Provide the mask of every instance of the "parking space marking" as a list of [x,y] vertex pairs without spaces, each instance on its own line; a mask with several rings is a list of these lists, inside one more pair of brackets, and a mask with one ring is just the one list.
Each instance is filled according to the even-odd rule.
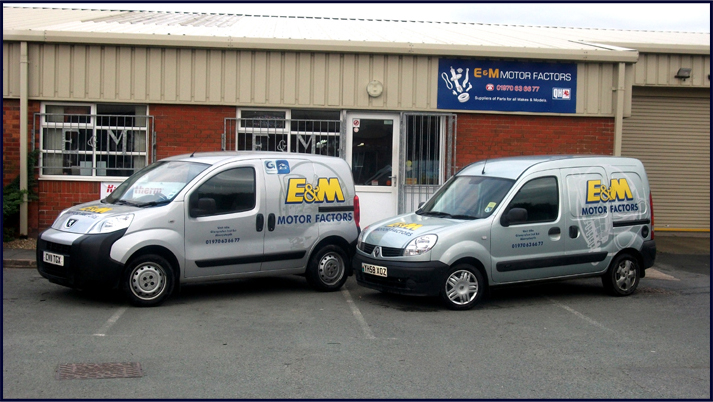
[[[679,281],[681,280],[675,277],[661,272],[653,268],[646,269],[646,278],[653,279],[668,280],[675,281]],[[659,267],[670,270],[676,268],[663,264],[658,264]]]
[[364,318],[360,311],[354,302],[349,291],[343,287],[341,291],[350,307],[354,316],[359,323],[367,339],[376,339],[376,338]]
[[100,328],[98,332],[92,335],[95,336],[104,337],[108,331],[128,309],[127,307],[122,307],[114,314],[109,318],[102,328]]
[[560,303],[548,297],[546,298],[555,305],[573,314],[579,318],[593,325],[605,330],[609,332],[617,332],[607,327],[593,319],[575,310],[570,307]]

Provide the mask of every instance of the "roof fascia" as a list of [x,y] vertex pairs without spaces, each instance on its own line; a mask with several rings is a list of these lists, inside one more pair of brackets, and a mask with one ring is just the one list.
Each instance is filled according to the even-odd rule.
[[566,49],[457,45],[410,43],[338,41],[318,40],[281,39],[248,38],[204,36],[181,36],[142,34],[112,34],[96,32],[83,33],[55,31],[8,30],[3,32],[3,41],[18,41],[60,43],[77,43],[113,45],[215,48],[298,51],[396,54],[435,56],[512,58],[525,59],[549,59],[575,61],[604,62],[617,62],[634,63],[638,61],[639,53],[635,50],[617,51],[595,47],[588,49]]

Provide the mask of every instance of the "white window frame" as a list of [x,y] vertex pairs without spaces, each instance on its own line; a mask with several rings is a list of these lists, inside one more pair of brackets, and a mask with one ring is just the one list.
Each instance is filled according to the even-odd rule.
[[[99,169],[112,169],[112,167],[97,167],[97,155],[133,157],[142,155],[146,161],[145,166],[150,163],[149,147],[150,143],[150,129],[149,104],[133,104],[111,103],[116,104],[146,107],[146,126],[100,126],[97,121],[98,113],[98,104],[94,103],[50,102],[42,102],[40,111],[39,144],[39,178],[43,180],[122,182],[131,175],[123,176],[109,176],[97,174]],[[118,151],[99,151],[94,147],[90,150],[68,152],[64,149],[56,150],[46,150],[44,144],[44,129],[62,129],[64,133],[72,129],[77,130],[91,130],[92,134],[91,138],[96,141],[98,130],[115,130],[139,132],[143,131],[145,135],[145,148],[141,151],[122,152]],[[44,166],[44,157],[49,154],[56,155],[92,155],[92,164],[89,175],[44,174],[45,169],[65,169],[64,164],[60,167]],[[89,107],[89,123],[48,122],[47,117],[50,113],[46,112],[49,106]],[[126,139],[121,142],[126,146]],[[80,114],[76,116],[88,116],[85,114]],[[80,168],[80,172],[88,167]]]

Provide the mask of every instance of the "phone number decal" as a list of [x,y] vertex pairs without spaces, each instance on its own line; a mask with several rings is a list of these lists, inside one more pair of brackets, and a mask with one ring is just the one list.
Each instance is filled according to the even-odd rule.
[[540,247],[545,243],[542,241],[536,241],[534,242],[529,242],[512,244],[512,249],[519,248]]
[[226,239],[216,239],[206,240],[206,244],[208,245],[217,244],[221,244],[236,243],[240,241],[240,239],[238,238],[228,238]]

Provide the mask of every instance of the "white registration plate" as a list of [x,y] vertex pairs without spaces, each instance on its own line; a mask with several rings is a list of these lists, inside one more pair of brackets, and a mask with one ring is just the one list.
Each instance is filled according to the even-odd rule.
[[385,277],[387,277],[387,268],[385,267],[362,263],[362,270],[364,273],[368,273],[374,275]]
[[62,255],[52,253],[48,252],[44,251],[46,252],[43,252],[43,260],[46,264],[47,263],[60,266],[64,266],[64,256]]

